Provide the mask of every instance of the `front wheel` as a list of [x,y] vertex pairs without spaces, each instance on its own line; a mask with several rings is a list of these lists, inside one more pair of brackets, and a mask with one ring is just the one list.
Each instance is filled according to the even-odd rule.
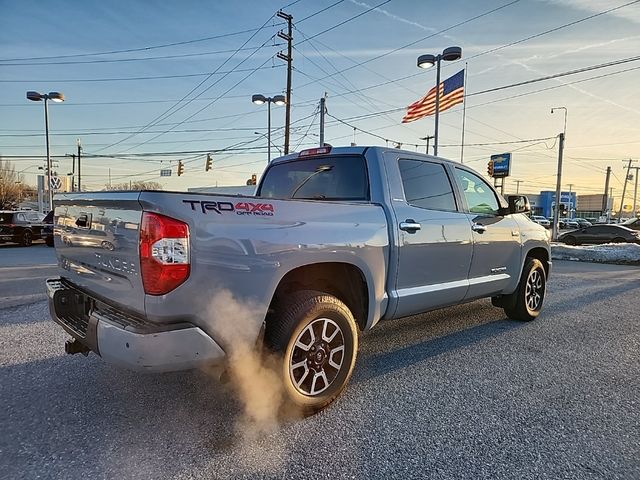
[[526,261],[518,286],[516,290],[505,303],[505,312],[508,317],[515,320],[528,321],[534,320],[540,313],[543,303],[546,291],[546,274],[542,262],[538,259],[529,257]]
[[288,296],[278,307],[278,314],[268,322],[265,337],[266,344],[278,355],[280,370],[286,396],[304,415],[310,415],[326,407],[336,399],[346,386],[351,376],[356,361],[358,345],[358,333],[355,321],[351,312],[345,304],[334,296],[321,292],[308,290],[296,292]]

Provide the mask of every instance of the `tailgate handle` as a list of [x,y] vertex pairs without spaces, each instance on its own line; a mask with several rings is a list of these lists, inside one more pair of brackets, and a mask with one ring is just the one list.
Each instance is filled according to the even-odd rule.
[[83,228],[87,228],[91,225],[90,215],[84,214],[82,214],[77,218],[75,223],[77,227]]

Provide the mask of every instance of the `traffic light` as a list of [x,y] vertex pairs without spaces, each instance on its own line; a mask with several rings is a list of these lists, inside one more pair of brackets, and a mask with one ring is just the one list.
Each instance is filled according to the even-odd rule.
[[494,162],[495,161],[491,160],[488,162],[487,171],[488,175],[491,177],[495,176],[494,175]]
[[179,160],[177,170],[177,175],[180,176],[184,174],[184,165],[182,161],[183,160]]
[[212,169],[212,159],[211,154],[207,154],[207,157],[205,171],[208,171]]

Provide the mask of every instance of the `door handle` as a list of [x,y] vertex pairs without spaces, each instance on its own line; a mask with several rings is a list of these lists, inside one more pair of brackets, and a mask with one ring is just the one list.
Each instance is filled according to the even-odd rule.
[[481,234],[485,232],[487,229],[487,227],[481,224],[477,223],[473,223],[472,227],[471,227],[473,231],[474,231]]
[[408,219],[398,225],[400,229],[409,233],[415,233],[416,231],[421,229],[421,224],[412,219]]

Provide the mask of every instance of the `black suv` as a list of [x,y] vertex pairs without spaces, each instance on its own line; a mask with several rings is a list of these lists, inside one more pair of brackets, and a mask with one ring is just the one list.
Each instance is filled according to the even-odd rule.
[[24,246],[30,246],[33,240],[42,239],[43,219],[42,214],[34,211],[0,211],[0,243],[9,242],[13,242],[18,243]]

